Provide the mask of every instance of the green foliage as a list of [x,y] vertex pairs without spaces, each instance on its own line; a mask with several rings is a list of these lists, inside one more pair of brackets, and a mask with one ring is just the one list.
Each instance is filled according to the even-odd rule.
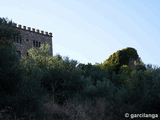
[[102,65],[102,68],[105,69],[107,69],[111,72],[115,71],[117,74],[119,70],[122,65],[129,65],[130,60],[132,59],[136,60],[138,59],[138,55],[136,50],[133,48],[128,47],[128,48],[123,49],[118,51],[114,53],[110,56],[109,57],[107,60],[106,59]]
[[131,74],[129,73],[133,70],[127,65],[123,65],[120,67],[119,74],[124,74],[122,73],[127,74]]
[[115,85],[111,82],[110,81],[109,79],[103,78],[102,80],[98,80],[97,79],[96,84],[94,84],[93,79],[90,77],[83,78],[85,77],[82,78],[86,80],[83,81],[87,81],[86,82],[83,93],[82,94],[84,100],[87,99],[92,100],[90,101],[95,101],[100,98],[104,98],[109,101],[114,98],[113,97],[113,96],[116,90],[116,89]]
[[18,68],[20,68],[19,59],[15,52],[16,51],[11,41],[6,39],[7,38],[1,38],[0,41],[0,77],[0,109],[3,109],[8,106],[13,107],[14,102],[14,96],[16,96],[19,89],[18,85],[22,78],[20,74],[21,74],[21,70]]
[[101,98],[99,97],[103,98],[103,97],[107,99],[105,100],[111,101],[112,100],[114,95],[116,91],[116,88],[114,84],[108,79],[105,78],[101,81],[97,81],[97,84],[96,85],[98,98]]
[[48,44],[44,45],[46,44],[42,44],[40,48],[39,49],[39,50],[33,48],[28,51],[28,53],[29,57],[22,58],[24,59],[24,63],[26,60],[26,62],[28,61],[29,63],[29,60],[31,64],[27,64],[33,66],[40,69],[45,70],[50,69],[50,68],[52,64],[53,58],[54,57],[50,56],[50,46]]
[[41,75],[41,72],[37,71],[39,70],[32,67],[34,66],[27,67],[29,66],[25,66],[26,61],[22,64],[20,64],[20,59],[16,54],[16,49],[11,40],[11,38],[17,35],[19,35],[19,32],[13,27],[13,23],[7,19],[1,18],[0,19],[0,77],[0,110],[5,108],[9,106],[13,109],[14,113],[11,114],[19,115],[23,115],[23,113],[28,112],[28,113],[32,112],[36,112],[40,110],[40,105],[43,97],[42,90],[40,86],[40,77],[37,76]]
[[118,82],[118,86],[119,85],[129,84],[130,83],[130,79],[129,78],[130,74],[133,70],[131,68],[130,69],[128,65],[122,65],[120,68],[120,69],[118,73],[120,74],[117,75],[118,79],[117,84]]
[[15,28],[14,26],[13,28],[13,24],[15,24],[10,20],[9,20],[6,18],[0,18],[0,39],[5,38],[8,40],[9,40],[13,37],[17,35],[19,35],[19,33]]
[[2,39],[1,41],[6,44],[0,44],[0,56],[1,54],[0,61],[0,105],[0,109],[2,109],[9,106],[13,109],[15,115],[16,114],[17,116],[24,115],[22,114],[26,112],[30,113],[33,112],[37,112],[41,109],[40,108],[42,102],[43,96],[41,87],[40,80],[42,77],[42,72],[39,70],[32,67],[34,66],[29,66],[29,67],[24,65],[25,63],[24,61],[24,64],[20,64],[20,59],[16,54],[15,49],[11,42],[11,41]]
[[[126,75],[126,78],[125,75],[123,76],[126,81],[130,81],[127,83],[117,87],[118,88],[113,100],[113,112],[117,114],[119,117],[125,113],[155,113],[159,114],[160,107],[158,106],[160,105],[159,98],[160,98],[159,94],[158,90],[159,92],[160,83],[159,85],[160,74],[159,76],[160,71],[158,67],[157,69],[148,69],[145,71],[141,70],[137,71],[135,70],[131,72],[130,76]],[[118,112],[114,109],[116,108],[122,112]],[[116,104],[117,102],[118,104],[118,105]],[[123,116],[122,117],[123,119]]]
[[85,95],[86,93],[87,98],[92,99],[90,100],[95,100],[93,99],[97,97],[97,89],[95,85],[91,85],[87,86],[84,90]]
[[22,74],[23,78],[21,82],[20,82],[18,86],[19,88],[19,93],[18,91],[15,97],[14,96],[15,102],[13,107],[16,112],[16,114],[20,116],[24,114],[25,113],[34,113],[39,115],[42,109],[42,104],[44,100],[45,96],[43,90],[41,86],[41,81],[40,81],[43,75],[42,71],[39,70],[33,67],[28,68],[30,69],[22,68]]
[[107,70],[102,70],[100,65],[96,65],[88,64],[84,65],[86,64],[78,64],[80,65],[76,66],[82,70],[82,75],[85,77],[91,77],[92,81],[94,85],[96,84],[97,80],[101,80],[101,82],[103,78],[109,79],[110,77],[110,75]]
[[139,100],[137,104],[138,107],[140,112],[142,111],[150,113],[159,113],[160,109],[159,104],[160,106],[159,98],[160,100],[160,92],[159,94],[160,88],[160,69],[158,68],[156,69],[147,69],[144,73],[142,81],[143,83],[143,93],[141,98],[139,98]]
[[19,73],[20,75],[19,64],[19,59],[16,54],[15,52],[16,50],[11,41],[10,42],[11,37],[18,34],[18,33],[12,25],[13,23],[7,19],[3,18],[0,18],[0,77],[0,94],[13,94],[17,91],[17,87],[16,86],[19,80],[21,79]]
[[134,62],[135,68],[137,70],[146,70],[146,66],[145,65],[139,57],[138,60]]
[[81,81],[81,69],[77,68],[77,61],[73,60],[69,60],[69,58],[68,57],[64,58],[58,55],[54,57],[49,55],[51,54],[49,52],[50,50],[49,45],[41,45],[40,49],[39,50],[33,49],[29,50],[29,57],[23,58],[22,62],[26,67],[27,68],[32,66],[33,67],[42,71],[43,73],[43,75],[40,81],[41,81],[41,85],[54,99],[56,101],[60,103],[62,103],[66,101],[69,98],[73,97],[79,91],[83,88],[83,81]]
[[14,93],[16,90],[16,85],[20,79],[20,71],[18,67],[19,67],[19,59],[15,52],[15,48],[14,47],[10,41],[5,39],[0,39],[0,43],[4,43],[2,44],[0,44],[0,77],[1,75],[0,80],[0,93],[14,94]]
[[56,58],[55,57],[55,62],[53,62],[53,68],[49,71],[50,76],[51,77],[47,78],[49,81],[49,83],[45,81],[46,79],[46,78],[44,79],[43,84],[44,85],[48,86],[48,87],[52,88],[53,93],[55,100],[59,102],[59,103],[63,103],[65,101],[69,98],[72,98],[79,90],[80,92],[83,87],[84,83],[81,79],[81,70],[77,68],[76,69],[77,62],[73,60],[68,60],[70,59],[66,58],[63,60],[59,60]]

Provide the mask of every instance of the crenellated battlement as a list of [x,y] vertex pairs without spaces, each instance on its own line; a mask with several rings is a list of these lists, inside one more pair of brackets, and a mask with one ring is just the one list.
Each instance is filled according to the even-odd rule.
[[16,25],[18,24],[14,23],[13,26],[14,27],[20,32],[20,35],[18,36],[13,37],[13,41],[16,47],[17,47],[18,53],[21,56],[28,56],[28,50],[32,48],[39,49],[39,48],[41,45],[42,44],[49,44],[50,46],[50,51],[52,56],[53,51],[52,50],[52,33],[49,33],[45,31],[29,27],[23,26],[20,24]]
[[18,24],[14,23],[13,26],[19,29],[20,29],[33,32],[35,33],[42,34],[43,35],[52,37],[52,33],[51,32],[49,33],[45,31],[45,33],[42,29],[41,31],[38,29],[33,28],[20,25],[21,24],[16,25]]

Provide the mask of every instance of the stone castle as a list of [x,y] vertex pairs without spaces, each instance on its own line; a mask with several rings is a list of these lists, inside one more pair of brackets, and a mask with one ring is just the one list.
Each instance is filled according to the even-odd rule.
[[45,32],[41,30],[29,27],[25,28],[27,27],[25,26],[14,24],[14,27],[20,31],[20,36],[14,37],[13,40],[15,47],[16,45],[17,50],[17,54],[20,56],[28,56],[28,52],[27,51],[32,48],[36,48],[37,49],[39,48],[41,44],[48,44],[50,45],[51,55],[53,55],[52,48],[52,33]]

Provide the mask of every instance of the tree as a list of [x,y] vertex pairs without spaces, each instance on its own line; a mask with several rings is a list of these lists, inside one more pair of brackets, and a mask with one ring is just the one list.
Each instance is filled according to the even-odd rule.
[[3,18],[0,18],[0,77],[0,90],[1,94],[3,92],[9,94],[11,94],[15,92],[13,89],[16,89],[16,85],[20,78],[20,72],[18,68],[19,66],[19,59],[17,55],[16,54],[16,49],[11,40],[10,40],[14,35],[18,35],[18,34],[17,30],[13,27],[13,23],[7,19]]
[[120,50],[119,50],[111,55],[110,55],[108,59],[105,60],[101,67],[104,69],[108,69],[110,72],[114,72],[113,71],[117,73],[118,73],[118,70],[119,72],[121,66],[123,65],[127,65],[131,68],[133,68],[133,67],[130,62],[135,61],[138,59],[138,55],[136,50],[134,48],[128,47],[127,48]]
[[0,39],[5,38],[7,39],[5,40],[10,40],[11,38],[16,36],[21,34],[19,32],[16,28],[15,30],[14,23],[10,20],[9,20],[6,18],[0,18]]
[[21,62],[25,68],[29,70],[33,67],[40,71],[42,71],[43,75],[41,79],[40,78],[41,84],[41,85],[47,92],[54,100],[60,103],[62,103],[68,99],[68,98],[72,98],[75,94],[83,88],[83,81],[81,81],[81,69],[77,68],[77,61],[73,60],[71,60],[67,57],[63,58],[59,55],[55,56],[54,57],[50,55],[50,46],[46,44],[42,44],[40,48],[38,49],[31,49],[28,51],[29,55],[29,57],[24,57]]

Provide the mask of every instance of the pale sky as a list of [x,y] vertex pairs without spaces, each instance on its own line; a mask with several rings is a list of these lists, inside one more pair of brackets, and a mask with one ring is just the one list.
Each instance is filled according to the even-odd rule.
[[51,32],[53,33],[53,55],[59,54],[63,56],[67,56],[72,59],[76,60],[81,63],[90,63],[94,64],[96,62],[101,63],[105,61],[110,55],[118,50],[128,47],[132,47],[136,49],[143,62],[146,64],[160,65],[160,4],[160,0],[42,0],[0,0],[0,17],[7,17],[14,22],[29,27]]

